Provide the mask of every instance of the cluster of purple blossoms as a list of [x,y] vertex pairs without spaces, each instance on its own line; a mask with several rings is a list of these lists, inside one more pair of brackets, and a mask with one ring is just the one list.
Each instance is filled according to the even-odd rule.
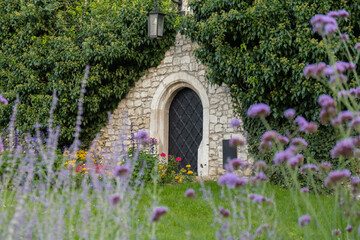
[[302,154],[298,154],[292,157],[288,160],[288,165],[289,163],[290,167],[294,169],[295,168],[302,164],[303,164],[304,160],[304,158]]
[[236,118],[232,119],[230,123],[230,127],[239,127],[241,124],[240,120]]
[[312,64],[308,65],[304,68],[303,75],[306,77],[312,77],[316,79],[320,78],[324,75],[324,71],[327,67],[327,65],[323,62],[321,62],[317,64]]
[[335,18],[339,18],[341,17],[345,18],[349,18],[350,15],[349,14],[346,10],[339,10],[337,11],[331,11],[327,13],[327,17],[328,16]]
[[246,161],[238,158],[237,158],[230,160],[229,169],[227,170],[231,171],[235,170],[239,168],[244,168],[249,167],[250,163]]
[[254,118],[263,118],[267,117],[270,113],[270,106],[264,103],[259,103],[257,104],[251,105],[248,110],[247,113],[248,116]]
[[310,21],[310,22],[313,27],[313,32],[316,32],[322,35],[330,35],[338,30],[338,26],[337,22],[335,18],[341,18],[339,17],[347,18],[349,17],[349,13],[347,11],[343,10],[338,10],[340,11],[331,11],[326,15],[319,14],[314,16]]
[[246,143],[246,141],[242,139],[241,139],[238,137],[232,137],[229,142],[229,144],[231,147],[244,146]]
[[269,130],[271,131],[267,131],[262,135],[261,140],[259,147],[259,150],[262,151],[266,152],[267,151],[272,147],[272,142],[279,142],[282,144],[287,144],[289,143],[289,139],[285,136],[281,136],[277,131]]
[[354,195],[359,193],[360,187],[360,178],[358,177],[351,177],[351,179],[350,183],[352,188],[352,192]]
[[225,209],[222,207],[220,207],[219,210],[220,214],[224,217],[226,218],[230,216],[230,211],[226,209]]
[[168,212],[168,208],[166,207],[156,207],[151,215],[151,219],[150,217],[151,222],[155,222],[159,221],[160,217],[164,215]]
[[354,48],[358,51],[360,51],[360,43],[356,43],[358,44],[355,44]]
[[239,177],[234,173],[229,172],[221,176],[218,181],[218,185],[222,186],[226,186],[225,185],[229,188],[235,188],[239,186],[243,186],[247,184],[247,179],[245,178],[241,178]]
[[329,83],[333,84],[336,83],[337,79],[338,80],[342,83],[346,83],[348,79],[346,75],[342,74],[340,74],[337,76],[334,75],[330,76],[329,81]]
[[298,116],[295,120],[295,121],[299,126],[299,130],[306,133],[313,133],[317,132],[318,127],[316,123],[312,122],[308,122],[304,117],[300,116]]
[[360,130],[360,117],[355,117],[355,118],[350,121],[352,122],[349,122],[348,126],[349,124],[349,128],[350,127],[355,130],[359,132]]
[[324,162],[320,163],[318,167],[320,171],[327,171],[331,170],[332,164],[327,162]]
[[299,226],[302,227],[303,227],[309,224],[311,220],[311,217],[307,214],[305,215],[304,215],[298,219]]
[[274,164],[277,165],[281,163],[288,162],[288,160],[289,160],[294,156],[294,152],[292,150],[288,149],[287,149],[283,151],[279,151],[275,154],[274,159]]
[[323,124],[327,122],[333,117],[335,116],[337,111],[336,109],[336,105],[334,99],[328,95],[322,95],[318,98],[318,102],[322,108],[321,112],[320,113],[320,120]]
[[295,116],[296,112],[295,110],[290,108],[290,109],[285,110],[284,113],[284,117],[289,120],[293,119]]
[[266,171],[267,167],[267,165],[265,161],[261,160],[260,160],[256,162],[253,167],[256,171]]
[[303,165],[300,169],[300,172],[305,173],[307,171],[318,171],[318,167],[316,165],[312,164],[307,164]]
[[252,193],[247,196],[252,200],[253,203],[262,203],[267,202],[265,203],[273,204],[273,201],[261,195],[256,194],[252,194]]
[[130,168],[126,166],[116,166],[113,172],[113,175],[116,177],[122,177],[126,178],[130,173]]
[[253,177],[252,175],[249,179],[250,183],[250,185],[255,186],[256,186],[262,181],[266,181],[266,176],[264,172],[260,172],[256,173]]
[[354,143],[352,138],[345,138],[347,139],[342,139],[336,143],[335,147],[331,150],[331,154],[332,158],[341,157],[339,156],[346,157],[352,157],[354,154]]
[[327,187],[335,186],[336,185],[345,179],[349,178],[351,175],[350,171],[346,169],[342,170],[337,170],[330,172],[324,182],[324,185]]
[[331,124],[334,126],[339,126],[344,123],[350,122],[354,117],[354,114],[350,111],[343,111],[339,113],[338,116],[337,116],[331,120]]
[[196,198],[196,195],[194,190],[192,189],[187,189],[185,193],[185,197],[190,198]]
[[305,139],[297,137],[295,139],[294,137],[291,141],[291,145],[298,147],[296,148],[300,148],[304,149],[307,148],[308,144]]
[[149,135],[147,131],[145,130],[141,130],[137,132],[134,137],[136,139],[134,140],[139,140],[140,142],[147,143],[149,140]]
[[5,99],[0,93],[0,102],[4,104],[5,105],[9,104],[8,103],[7,99]]
[[301,193],[308,193],[309,191],[310,190],[306,187],[304,187],[300,189]]
[[121,201],[121,196],[118,194],[114,194],[110,196],[109,199],[110,204],[114,207],[119,205]]
[[345,42],[347,42],[349,39],[349,35],[345,33],[341,33],[343,34],[340,34],[340,39]]

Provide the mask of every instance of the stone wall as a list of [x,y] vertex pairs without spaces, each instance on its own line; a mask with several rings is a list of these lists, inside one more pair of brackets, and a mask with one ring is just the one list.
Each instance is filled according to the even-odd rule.
[[[199,96],[202,102],[204,110],[203,117],[204,121],[203,134],[204,138],[199,149],[198,155],[198,167],[200,176],[216,177],[224,172],[222,165],[223,154],[222,149],[222,139],[229,139],[235,135],[244,138],[245,136],[243,129],[233,129],[229,128],[229,122],[234,118],[232,105],[228,87],[224,86],[220,86],[210,85],[205,78],[206,69],[202,64],[198,63],[193,55],[193,49],[198,46],[193,43],[182,35],[178,34],[175,45],[166,52],[165,57],[159,66],[155,68],[149,69],[147,74],[136,82],[135,86],[131,89],[126,98],[121,101],[118,107],[113,113],[109,125],[102,129],[100,136],[97,142],[97,148],[103,152],[106,159],[106,154],[117,151],[116,141],[120,136],[124,136],[124,130],[132,123],[134,131],[145,129],[149,131],[151,135],[159,140],[158,149],[159,153],[163,152],[167,153],[168,123],[168,112],[169,106],[173,98],[181,88],[188,87],[194,90]],[[245,160],[249,160],[246,148],[238,149],[238,157]],[[129,137],[122,142],[129,143]],[[249,170],[246,174],[250,174]]]

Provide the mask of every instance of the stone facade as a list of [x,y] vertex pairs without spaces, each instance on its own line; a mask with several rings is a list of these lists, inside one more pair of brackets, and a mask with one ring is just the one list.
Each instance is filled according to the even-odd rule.
[[[232,105],[228,87],[224,85],[220,86],[211,85],[205,78],[206,69],[202,64],[198,63],[193,55],[193,49],[198,46],[193,43],[182,35],[178,34],[175,45],[166,52],[165,57],[159,66],[155,68],[149,69],[147,74],[136,82],[135,86],[131,89],[126,98],[121,101],[118,107],[113,113],[109,125],[103,128],[97,142],[97,148],[103,152],[105,157],[107,153],[113,153],[116,149],[116,140],[122,135],[124,135],[123,130],[132,123],[134,131],[144,129],[149,131],[151,136],[159,140],[158,147],[158,152],[168,152],[168,117],[169,107],[172,100],[178,91],[185,87],[190,88],[196,92],[200,98],[203,105],[203,139],[200,145],[198,153],[198,175],[212,178],[216,177],[225,172],[223,168],[223,154],[222,139],[229,139],[233,136],[246,137],[243,129],[233,129],[229,127],[229,122],[234,118]],[[238,157],[245,160],[250,160],[245,147],[238,150]],[[244,175],[248,175],[251,171],[247,171]],[[129,143],[129,139],[124,142]]]

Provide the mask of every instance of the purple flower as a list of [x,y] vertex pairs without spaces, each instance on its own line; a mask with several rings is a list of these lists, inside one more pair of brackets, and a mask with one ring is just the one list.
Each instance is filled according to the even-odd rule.
[[247,114],[249,117],[256,118],[263,118],[267,117],[270,113],[270,108],[267,104],[263,103],[261,103],[257,104],[251,105],[247,112]]
[[349,170],[345,169],[343,170],[337,170],[330,172],[324,182],[324,184],[326,187],[330,187],[336,185],[343,180],[350,177],[351,174]]
[[296,156],[292,157],[288,160],[288,164],[292,167],[290,168],[294,168],[302,164],[304,160],[304,158],[302,154],[297,154]]
[[145,140],[149,139],[149,135],[147,131],[145,130],[141,130],[137,132],[134,137],[136,140],[147,141]]
[[121,200],[121,196],[118,194],[114,194],[110,196],[109,199],[110,204],[114,207],[120,204]]
[[248,196],[252,201],[254,203],[261,203],[266,202],[272,204],[273,202],[269,199],[261,195],[255,194],[249,194]]
[[266,176],[264,172],[259,172],[257,173],[256,173],[254,177],[255,177],[256,180],[262,181],[266,181]]
[[348,62],[339,61],[335,63],[335,68],[338,73],[341,73],[346,71],[347,70],[354,70],[356,67],[354,63]]
[[347,42],[349,39],[349,35],[345,33],[341,33],[343,34],[340,34],[340,39],[345,42]]
[[332,231],[332,235],[337,236],[341,234],[341,231],[339,229],[335,229]]
[[277,165],[281,163],[286,162],[293,156],[293,153],[291,151],[285,150],[284,151],[280,151],[275,154],[274,159],[274,164]]
[[327,162],[323,162],[321,163],[320,163],[318,167],[320,171],[329,171],[331,168],[332,166],[333,165]]
[[267,142],[268,141],[275,141],[280,135],[277,131],[271,130],[270,131],[266,131],[263,135],[262,134],[261,141]]
[[229,144],[231,147],[244,146],[246,144],[245,140],[241,139],[238,137],[232,137],[229,142]]
[[303,193],[308,193],[309,191],[310,190],[306,187],[304,187],[299,190]]
[[196,195],[194,190],[190,188],[191,189],[187,189],[185,193],[185,197],[190,198],[196,198]]
[[290,119],[289,120],[294,118],[296,113],[296,112],[295,110],[290,108],[290,109],[285,110],[284,112],[284,116],[286,119]]
[[241,123],[239,119],[235,118],[233,119],[232,119],[230,123],[230,127],[239,127]]
[[256,229],[255,234],[257,235],[261,235],[266,228],[267,230],[270,229],[270,225],[268,224],[264,224],[262,225]]
[[360,131],[360,117],[355,117],[348,125],[353,129],[359,131]]
[[350,94],[348,91],[344,90],[340,90],[338,93],[338,97],[340,98],[344,98],[349,96]]
[[289,139],[287,137],[283,136],[279,136],[278,139],[279,142],[283,144],[288,144],[289,143]]
[[114,170],[113,175],[116,177],[126,177],[128,176],[130,172],[130,168],[125,166],[116,166]]
[[316,165],[312,164],[306,164],[300,168],[300,171],[303,173],[308,170],[317,171],[318,171],[318,167]]
[[258,147],[260,151],[265,152],[269,151],[270,150],[272,146],[272,142],[268,141],[261,141],[259,147]]
[[345,10],[341,10],[337,11],[331,11],[327,13],[327,16],[335,18],[343,17],[345,18],[349,18],[349,13]]
[[353,228],[351,225],[348,225],[346,228],[347,233],[348,232],[352,232]]
[[323,74],[325,76],[330,76],[335,74],[334,68],[332,66],[328,66],[324,69]]
[[327,16],[319,14],[313,17],[310,22],[313,27],[313,32],[317,32],[320,34],[328,35],[338,30],[336,19],[330,16]]
[[168,212],[168,208],[167,207],[163,207],[161,205],[160,207],[156,207],[151,215],[151,222],[155,222],[159,221],[160,217],[164,215]]
[[308,143],[302,138],[295,137],[297,138],[293,138],[290,143],[291,143],[291,145],[301,148],[306,148],[308,145]]
[[244,168],[249,166],[249,163],[248,162],[241,159],[235,158],[236,159],[232,159],[230,162],[230,164],[231,170],[235,170],[239,168],[240,167]]
[[308,123],[304,117],[300,116],[296,117],[295,121],[299,126],[300,131],[305,131],[305,128]]
[[267,167],[267,165],[265,161],[261,160],[257,161],[254,165],[254,169],[256,169],[258,171],[266,171]]
[[353,140],[348,138],[347,139],[343,139],[337,142],[335,146],[331,151],[331,154],[332,158],[341,157],[339,156],[348,157],[352,157],[354,153],[354,147]]
[[4,104],[5,105],[9,104],[8,103],[7,99],[5,99],[0,93],[0,102]]
[[238,177],[236,174],[232,173],[226,173],[220,177],[218,181],[218,185],[222,186],[226,185],[229,188],[234,188],[239,186],[243,186],[247,184],[247,179]]
[[329,83],[333,84],[334,83],[335,83],[337,79],[342,83],[346,83],[348,79],[346,75],[342,74],[340,74],[337,76],[334,75],[329,78]]
[[224,217],[226,218],[230,216],[230,211],[226,209],[225,209],[222,207],[220,207],[219,210],[220,214]]
[[322,95],[318,98],[318,102],[322,108],[335,107],[335,102],[333,98],[328,95]]
[[322,63],[315,64],[311,64],[305,67],[303,73],[304,76],[307,77],[319,78],[323,76],[323,73],[327,66],[325,63],[321,62]]
[[308,225],[311,220],[311,217],[307,214],[305,215],[304,215],[298,219],[298,222],[300,227],[304,227],[304,226]]
[[304,132],[307,133],[313,133],[317,132],[318,128],[318,125],[317,124],[313,122],[310,122],[304,126]]
[[354,47],[357,51],[360,51],[360,43],[356,43]]

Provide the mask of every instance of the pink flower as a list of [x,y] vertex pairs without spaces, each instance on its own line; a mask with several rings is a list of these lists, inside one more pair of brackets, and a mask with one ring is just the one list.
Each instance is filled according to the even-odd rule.
[[155,208],[151,216],[151,222],[155,222],[159,221],[160,217],[164,215],[168,212],[168,208],[166,207],[158,207],[156,208]]
[[162,157],[166,157],[166,154],[165,153],[161,153],[160,157],[161,156]]
[[267,117],[270,113],[270,106],[264,103],[261,103],[257,104],[251,105],[247,112],[247,114],[249,117],[256,118],[263,118]]
[[178,157],[177,156],[176,161],[180,162],[178,161],[181,161],[181,159],[182,158]]

